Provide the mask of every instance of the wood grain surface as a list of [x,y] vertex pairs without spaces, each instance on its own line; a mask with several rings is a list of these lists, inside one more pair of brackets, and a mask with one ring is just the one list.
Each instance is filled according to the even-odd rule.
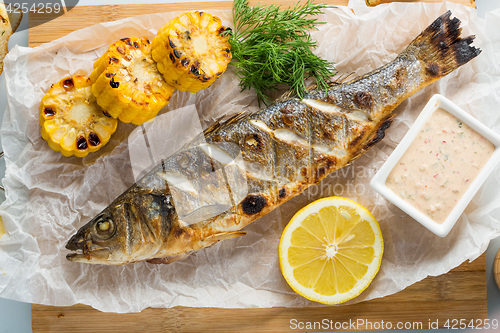
[[[446,274],[436,277],[429,277],[396,294],[379,299],[346,306],[327,306],[303,308],[269,308],[237,309],[199,308],[176,307],[169,309],[146,309],[140,313],[124,314],[103,313],[85,305],[78,305],[67,307],[56,307],[32,304],[32,322],[33,332],[211,332],[257,332],[308,331],[345,331],[356,330],[361,331],[393,328],[419,329],[438,328],[430,325],[437,325],[442,329],[448,319],[460,319],[480,321],[487,318],[485,263],[484,254],[472,263],[465,263]],[[199,9],[229,9],[232,5],[232,1],[205,3],[190,2],[174,4],[79,6],[62,16],[41,25],[34,25],[42,20],[47,22],[47,17],[30,13],[29,46],[36,46],[63,36],[75,30],[99,23],[143,14],[173,11],[183,11]],[[349,0],[323,0],[324,3],[335,5],[346,5]],[[474,0],[453,0],[464,5],[475,6]],[[289,5],[293,0],[279,0],[272,3]],[[438,0],[423,0],[427,2],[441,2]],[[314,326],[307,327],[307,322]],[[294,322],[298,329],[294,330]]]
[[[29,46],[36,46],[53,40],[62,37],[75,30],[99,23],[122,19],[139,15],[172,11],[184,11],[204,9],[231,9],[233,1],[218,1],[216,2],[194,2],[151,4],[112,5],[92,6],[78,6],[74,8],[66,14],[51,20],[50,14],[29,14],[29,22],[31,27],[29,31]],[[322,0],[321,2],[327,4],[340,6],[348,4],[348,0]],[[473,7],[475,6],[475,0],[451,0],[454,2]],[[272,3],[283,5],[289,5],[295,2],[294,0],[273,0]],[[442,0],[406,0],[408,2],[442,2]],[[249,0],[250,4],[259,2],[257,0]],[[383,2],[391,2],[395,0],[381,0]],[[369,0],[372,1],[381,1],[379,0]],[[39,22],[47,22],[42,24]]]
[[[394,295],[352,305],[340,306],[327,306],[303,308],[264,308],[242,309],[198,308],[177,307],[169,309],[146,309],[140,313],[125,314],[103,313],[84,305],[77,305],[69,307],[55,307],[32,304],[32,322],[33,332],[75,332],[208,332],[270,332],[299,331],[339,331],[354,330],[363,331],[384,328],[396,329],[400,325],[408,325],[400,328],[415,329],[428,329],[430,324],[436,323],[442,329],[448,319],[465,319],[468,324],[472,319],[476,323],[487,318],[487,312],[485,266],[485,254],[472,262],[463,264],[444,275],[427,278]],[[293,330],[294,324],[310,322],[326,323],[327,327],[317,327]]]
[[493,273],[496,284],[499,289],[500,289],[500,249],[499,249],[496,254],[493,265]]

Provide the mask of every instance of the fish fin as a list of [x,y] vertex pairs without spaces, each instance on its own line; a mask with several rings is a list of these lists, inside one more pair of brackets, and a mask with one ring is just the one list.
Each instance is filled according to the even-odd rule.
[[[285,92],[274,101],[274,103],[281,103],[289,100],[290,99],[297,97],[297,96],[294,90],[290,89]],[[307,87],[306,90],[310,90],[314,88],[312,87]],[[314,84],[313,86],[315,87],[316,85]]]
[[209,136],[214,131],[221,126],[222,122],[225,117],[225,115],[223,115],[215,120],[213,124],[212,124],[207,128],[205,129],[203,133],[205,137]]
[[[215,244],[216,242],[224,240],[242,236],[246,234],[245,232],[241,231],[234,231],[232,232],[224,232],[211,235],[203,239],[203,242],[208,242],[209,244],[208,246]],[[162,258],[155,258],[147,260],[148,263],[157,264],[169,264],[176,261],[183,259],[188,256],[192,252],[188,252],[177,255],[175,255]]]
[[392,120],[395,114],[392,114],[384,120],[380,122],[379,123],[374,129],[371,136],[369,138],[366,142],[362,149],[362,153],[366,152],[367,151],[374,145],[380,141],[385,137],[385,131],[389,128],[392,123]]
[[432,23],[418,36],[414,39],[402,54],[412,54],[425,64],[426,75],[433,81],[441,77],[446,75],[462,65],[466,63],[480,54],[481,50],[470,45],[476,36],[471,36],[460,38],[461,29],[460,25],[461,21],[457,18],[450,19],[451,11],[448,11],[439,17]]
[[[328,86],[329,89],[331,89],[341,85],[347,82],[353,78],[355,73],[356,72],[352,72],[343,74],[339,74],[335,72],[330,79],[326,82]],[[317,85],[318,84],[314,83],[306,87],[306,91],[310,91],[315,90],[317,89]]]
[[331,81],[329,83],[329,88],[343,84],[346,82],[347,82],[353,78],[355,73],[356,72],[349,72],[351,73],[347,73],[343,74],[333,77]]
[[221,128],[227,126],[228,126],[250,115],[252,113],[243,111],[235,114],[225,119],[224,120],[225,116],[222,116],[216,120],[213,124],[206,129],[204,130],[203,135],[206,137],[210,136],[212,133],[217,131]]
[[155,258],[147,260],[148,263],[155,264],[169,264],[179,260],[183,259],[188,256],[191,252],[186,252],[188,253],[184,253],[177,255],[170,256],[162,258]]
[[395,115],[394,113],[390,115],[385,119],[377,124],[374,128],[372,132],[368,137],[365,144],[361,147],[357,153],[349,160],[348,164],[352,163],[352,162],[365,153],[373,146],[380,141],[385,137],[385,131],[389,128],[392,123],[392,120]]
[[203,239],[203,241],[211,242],[215,242],[233,238],[242,236],[246,234],[245,232],[241,231],[235,231],[231,232],[227,232],[219,233],[212,235],[209,236]]

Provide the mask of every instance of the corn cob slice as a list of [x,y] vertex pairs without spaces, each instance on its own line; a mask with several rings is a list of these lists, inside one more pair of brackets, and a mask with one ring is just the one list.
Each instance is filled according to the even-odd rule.
[[0,75],[3,71],[3,61],[8,52],[8,43],[11,36],[17,29],[22,19],[23,14],[22,11],[12,10],[8,10],[3,2],[0,2]]
[[198,12],[188,12],[178,16],[161,28],[152,42],[152,55],[157,64],[160,71],[168,84],[181,91],[188,91],[194,93],[211,85],[219,76],[223,74],[232,58],[228,35],[220,35],[227,29],[222,24],[220,19],[208,13]]
[[174,90],[171,86],[167,84],[157,69],[156,64],[151,57],[151,44],[147,38],[132,37],[123,39],[112,44],[104,55],[99,58],[94,64],[94,69],[90,76],[93,83],[92,92],[95,96],[99,105],[110,115],[124,122],[139,125],[155,117],[158,112],[168,104]]
[[39,108],[40,115],[39,120],[42,138],[47,141],[51,149],[59,151],[65,156],[72,156],[83,157],[98,150],[107,143],[117,127],[117,120],[106,116],[96,102],[95,98],[91,92],[91,82],[89,78],[82,76],[74,76],[65,78],[53,85],[42,99]]

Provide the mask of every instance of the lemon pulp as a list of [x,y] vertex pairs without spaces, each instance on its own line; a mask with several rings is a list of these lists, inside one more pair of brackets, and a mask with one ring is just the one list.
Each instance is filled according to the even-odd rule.
[[350,199],[339,197],[331,197],[318,200],[306,206],[293,217],[283,232],[279,246],[280,267],[287,282],[297,293],[308,299],[325,304],[336,304],[344,302],[358,296],[372,281],[379,269],[383,252],[383,240],[379,225],[375,218],[363,207]]

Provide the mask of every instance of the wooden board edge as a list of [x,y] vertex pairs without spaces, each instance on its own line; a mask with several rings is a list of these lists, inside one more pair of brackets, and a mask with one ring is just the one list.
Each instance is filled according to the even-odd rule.
[[[257,309],[238,309],[188,308],[178,307],[170,309],[147,309],[137,314],[117,314],[101,313],[89,307],[68,308],[33,305],[33,332],[115,332],[136,332],[143,329],[149,333],[170,331],[174,332],[249,332],[312,331],[358,331],[392,329],[425,329],[446,328],[456,320],[463,320],[468,323],[472,321],[477,326],[487,318],[486,309],[486,300],[481,301],[439,302],[426,302],[414,303],[410,306],[396,302],[378,311],[369,311],[370,303],[360,303],[357,307],[319,308],[279,308]],[[325,323],[326,319],[327,326],[308,326],[308,323]]]
[[[137,16],[138,11],[142,15],[162,12],[175,11],[185,11],[205,9],[231,9],[233,1],[218,1],[216,2],[193,2],[171,3],[160,3],[147,5],[139,4],[104,5],[94,6],[78,6],[61,16],[56,14],[36,13],[29,12],[30,31],[29,36],[29,46],[34,47],[50,41],[64,36],[75,30],[74,26],[71,22],[78,22],[78,27],[80,28],[103,22],[114,21],[128,17]],[[321,3],[334,6],[346,6],[349,0],[321,0]],[[453,2],[468,6],[475,8],[475,0],[450,0]],[[273,0],[273,4],[284,5],[290,5],[291,0]],[[442,2],[442,0],[405,0],[411,2]],[[260,0],[251,0],[249,4],[256,4]],[[394,0],[381,0],[385,3],[396,1]],[[89,7],[95,9],[89,11]]]
[[[34,332],[66,332],[69,328],[74,332],[89,332],[93,330],[110,331],[133,332],[140,328],[137,323],[148,322],[148,332],[160,332],[172,330],[180,332],[196,332],[202,329],[207,332],[254,332],[258,330],[264,332],[274,332],[292,329],[288,325],[310,322],[320,322],[325,318],[334,325],[344,325],[344,327],[329,327],[325,330],[358,331],[387,328],[388,324],[395,328],[399,323],[422,322],[422,329],[428,329],[431,324],[444,329],[447,320],[460,319],[482,323],[487,317],[486,280],[485,275],[486,266],[485,254],[470,263],[465,263],[445,275],[427,278],[394,295],[350,305],[295,308],[256,308],[236,309],[176,307],[168,309],[156,308],[148,308],[139,313],[120,314],[100,312],[86,305],[79,304],[67,307],[57,307],[32,304],[32,324]],[[80,326],[86,318],[93,318],[91,324]],[[435,294],[430,301],[427,292],[430,288]],[[356,322],[355,329],[345,323]],[[381,325],[382,320],[387,324],[383,328]],[[238,327],[234,331],[229,327]],[[467,294],[460,293],[467,289]],[[197,318],[194,323],[191,318]],[[107,323],[113,323],[108,328]]]

